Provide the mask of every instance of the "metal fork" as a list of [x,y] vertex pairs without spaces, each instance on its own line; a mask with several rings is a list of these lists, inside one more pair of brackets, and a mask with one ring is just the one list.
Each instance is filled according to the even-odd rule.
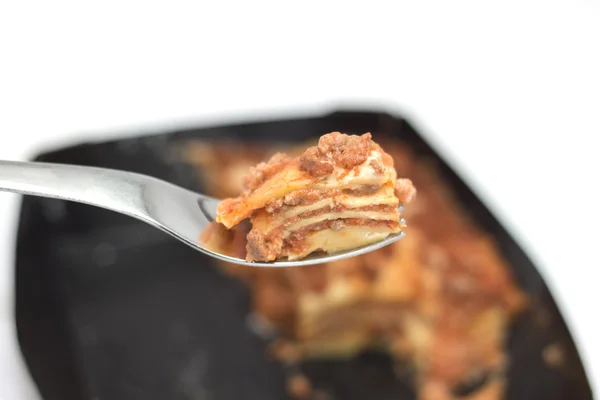
[[109,169],[71,165],[33,162],[0,161],[0,191],[67,200],[95,206],[114,211],[138,219],[164,231],[183,242],[204,253],[215,258],[232,263],[255,267],[292,267],[329,262],[367,253],[392,243],[402,237],[403,233],[394,234],[382,241],[359,248],[334,254],[314,255],[298,261],[251,262],[212,251],[204,247],[199,239],[200,234],[216,217],[217,204],[220,200],[182,188],[162,180],[141,174]]

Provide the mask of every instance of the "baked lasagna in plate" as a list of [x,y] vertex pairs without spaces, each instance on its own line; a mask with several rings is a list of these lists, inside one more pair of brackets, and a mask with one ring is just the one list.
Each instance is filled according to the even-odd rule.
[[[382,153],[383,174],[372,177],[368,184],[379,185],[361,196],[377,204],[396,204],[411,200],[403,215],[407,218],[406,237],[386,247],[361,256],[324,264],[298,268],[251,268],[225,263],[219,264],[227,273],[243,281],[250,288],[252,305],[251,328],[258,333],[277,332],[268,352],[284,365],[298,365],[289,377],[289,392],[296,398],[328,398],[302,374],[304,361],[318,359],[347,359],[369,349],[387,353],[396,364],[399,378],[413,384],[419,400],[499,400],[504,398],[509,361],[506,350],[507,337],[512,320],[526,307],[527,299],[516,283],[493,238],[483,231],[456,202],[446,183],[439,179],[434,169],[400,142],[378,139],[387,153]],[[199,166],[199,173],[212,196],[236,197],[235,186],[246,182],[248,193],[231,201],[242,203],[252,196],[254,185],[245,178],[248,166],[257,164],[270,147],[250,152],[242,145],[222,147],[219,143],[188,142],[184,153],[188,162]],[[230,230],[218,224],[224,235],[212,235],[215,246],[223,246],[238,256],[243,255],[250,224],[240,223]],[[266,184],[282,174],[295,161],[289,161],[272,170],[263,165],[256,173]],[[394,168],[400,176],[408,177],[419,190],[415,199],[411,183],[404,188],[389,167],[393,158]],[[215,171],[206,155],[226,161],[225,168]],[[274,219],[266,205],[257,207],[251,213]],[[354,199],[362,197],[349,194],[346,187],[326,190]],[[277,196],[268,198],[284,198],[290,191],[277,187]],[[304,176],[300,164],[292,169],[294,176]],[[296,146],[286,150],[297,157],[303,155]],[[368,137],[347,139],[371,143]],[[226,188],[222,182],[227,178],[234,182]],[[324,195],[310,204],[331,199]],[[347,209],[365,204],[357,202]],[[379,197],[380,190],[387,194]]]
[[317,146],[310,147],[296,158],[278,152],[267,162],[252,168],[244,180],[242,196],[225,199],[218,207],[217,221],[230,229],[249,218],[252,227],[247,236],[246,257],[248,261],[268,262],[285,257],[289,260],[301,259],[316,251],[332,253],[359,247],[383,240],[391,234],[399,234],[404,226],[398,209],[411,201],[415,194],[415,190],[410,180],[397,178],[392,159],[380,146],[373,141],[369,133],[359,136],[334,132],[321,137]]

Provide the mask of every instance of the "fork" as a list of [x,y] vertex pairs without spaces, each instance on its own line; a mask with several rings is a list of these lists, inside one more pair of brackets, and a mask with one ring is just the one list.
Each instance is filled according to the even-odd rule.
[[210,256],[227,262],[255,267],[293,267],[330,262],[367,253],[390,244],[401,238],[403,233],[393,234],[382,241],[358,248],[333,254],[314,254],[301,260],[265,262],[252,262],[212,251],[203,246],[199,239],[201,232],[216,219],[217,207],[220,200],[203,194],[197,193],[156,178],[141,174],[111,169],[51,163],[8,161],[0,160],[0,191],[59,199],[91,205],[117,212],[140,220],[162,230],[190,246]]

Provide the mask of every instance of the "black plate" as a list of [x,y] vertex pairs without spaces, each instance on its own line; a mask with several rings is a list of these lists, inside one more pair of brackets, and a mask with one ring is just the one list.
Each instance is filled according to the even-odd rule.
[[[286,399],[282,368],[265,358],[265,342],[249,331],[245,320],[249,307],[249,293],[243,285],[223,275],[208,258],[149,226],[124,216],[88,206],[55,200],[27,197],[23,200],[18,236],[16,268],[16,313],[19,338],[28,366],[45,399],[146,400],[210,399],[215,400],[265,400]],[[404,119],[373,112],[340,112],[325,116],[195,129],[133,139],[80,145],[40,155],[36,160],[115,168],[148,174],[199,190],[195,174],[185,165],[169,163],[165,157],[168,148],[182,139],[234,137],[243,140],[285,141],[304,140],[335,130],[357,133],[368,131],[394,136],[414,147],[423,156],[437,161],[442,175],[481,226],[495,236],[518,281],[534,301],[531,310],[516,323],[511,333],[508,399],[576,400],[592,398],[590,387],[571,336],[547,288],[533,264],[482,203]],[[340,400],[366,399],[373,400],[415,398],[409,384],[393,377],[387,358],[368,353],[352,361],[315,363],[305,367],[316,383]],[[563,350],[563,364],[557,368],[548,367],[542,358],[543,349],[554,343]]]

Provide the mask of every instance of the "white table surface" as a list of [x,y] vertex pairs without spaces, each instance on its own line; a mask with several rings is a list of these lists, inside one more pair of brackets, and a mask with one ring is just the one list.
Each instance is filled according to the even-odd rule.
[[[596,184],[600,170],[598,139],[600,132],[600,8],[596,1],[570,1],[434,2],[370,2],[369,8],[352,6],[347,2],[303,2],[292,8],[282,7],[283,2],[250,2],[207,6],[202,3],[165,2],[162,8],[146,2],[103,2],[92,8],[80,2],[8,2],[0,4],[0,159],[24,160],[40,151],[86,140],[96,140],[193,123],[207,123],[325,111],[338,105],[377,106],[409,115],[491,207],[540,267],[575,337],[594,389],[600,385],[600,332],[595,305],[600,303],[598,247],[599,197]],[[39,398],[22,363],[16,344],[13,309],[13,268],[18,197],[0,193],[0,400],[26,400]]]

